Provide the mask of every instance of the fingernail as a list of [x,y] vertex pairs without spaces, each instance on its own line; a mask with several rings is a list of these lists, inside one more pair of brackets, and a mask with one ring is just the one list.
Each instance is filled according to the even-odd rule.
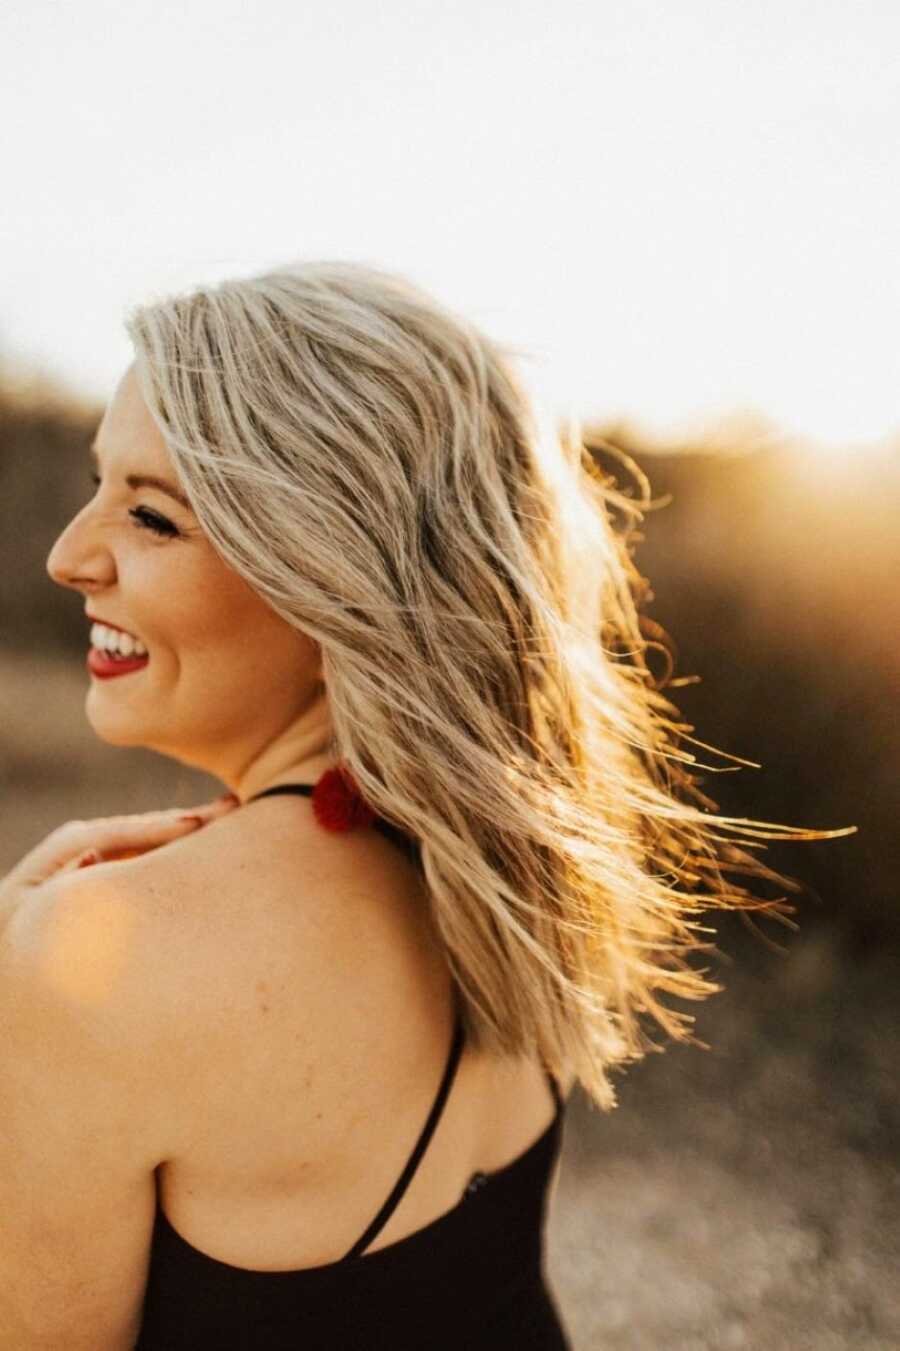
[[185,814],[180,816],[176,819],[178,823],[189,823],[195,826],[199,826],[203,824],[203,818],[195,814]]

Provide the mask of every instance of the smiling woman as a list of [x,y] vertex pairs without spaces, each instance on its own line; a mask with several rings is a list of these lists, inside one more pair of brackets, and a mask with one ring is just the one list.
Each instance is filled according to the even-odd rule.
[[[126,371],[101,423],[92,453],[103,474],[93,475],[99,491],[59,536],[47,560],[48,573],[57,582],[81,590],[92,602],[89,612],[107,627],[134,634],[145,646],[148,660],[120,666],[89,653],[88,666],[95,679],[88,693],[87,714],[98,736],[115,745],[143,745],[205,769],[235,789],[249,792],[322,751],[328,735],[319,683],[318,650],[305,635],[284,624],[221,558],[195,520],[187,492],[176,486],[170,454],[143,398],[133,366]],[[242,712],[248,688],[255,688],[266,710],[259,725],[237,738],[227,730],[245,722]],[[283,689],[285,667],[308,674],[289,692]],[[268,743],[268,753],[253,764],[256,737]],[[169,501],[169,516],[159,510],[154,502]]]
[[[704,908],[791,910],[724,879],[735,872],[778,879],[728,836],[824,838],[836,833],[723,818],[696,785],[686,728],[650,673],[630,536],[646,505],[600,474],[576,428],[542,429],[506,352],[401,277],[347,262],[307,262],[139,307],[127,322],[136,353],[100,423],[98,492],[58,537],[46,565],[53,579],[89,598],[101,646],[122,629],[147,648],[140,665],[108,658],[115,680],[93,667],[86,715],[107,743],[147,747],[223,779],[241,805],[189,837],[36,885],[11,932],[18,993],[34,1008],[60,938],[90,968],[90,937],[109,933],[93,1015],[66,1004],[20,1024],[16,1052],[26,1059],[58,1036],[62,1059],[36,1089],[27,1072],[9,1084],[22,1098],[0,1212],[23,1222],[24,1239],[0,1280],[22,1330],[16,1351],[54,1344],[118,1351],[140,1322],[139,1351],[410,1347],[559,1351],[570,1344],[543,1270],[543,1227],[561,1145],[566,1094],[575,1082],[604,1110],[616,1105],[609,1072],[647,1052],[642,1016],[684,1041],[693,1020],[658,996],[700,999],[720,988],[689,966]],[[49,1118],[73,1096],[81,1106],[75,1145]],[[32,1192],[39,1171],[65,1199],[57,1215],[51,1191]],[[88,1200],[93,1224],[82,1234],[77,1205]]]

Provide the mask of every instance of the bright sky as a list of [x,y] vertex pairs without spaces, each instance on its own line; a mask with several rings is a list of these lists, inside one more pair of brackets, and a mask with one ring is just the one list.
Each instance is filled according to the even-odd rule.
[[900,5],[890,0],[641,0],[617,4],[591,0],[330,0],[326,5],[284,0],[128,0],[5,0],[0,19],[0,108],[5,164],[0,232],[0,358],[33,358],[77,388],[106,399],[130,356],[120,320],[125,306],[158,293],[303,257],[350,257],[401,271],[502,340],[533,353],[524,369],[550,400],[584,416],[626,416],[656,430],[749,406],[787,429],[831,444],[866,441],[900,430],[899,266]]

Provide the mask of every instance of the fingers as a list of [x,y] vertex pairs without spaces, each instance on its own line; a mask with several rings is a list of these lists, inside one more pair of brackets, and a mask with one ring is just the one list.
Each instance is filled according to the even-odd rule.
[[209,803],[194,807],[187,813],[177,808],[159,812],[111,819],[107,821],[89,823],[93,828],[91,846],[101,857],[92,861],[111,861],[131,858],[170,842],[228,814],[240,803],[233,794],[227,794]]
[[[213,801],[208,807],[208,812],[211,817],[215,818],[227,814],[236,807],[241,805],[239,797],[232,793],[227,793]],[[192,812],[197,812],[198,809],[192,807]]]
[[237,806],[240,805],[240,800],[233,794],[226,794],[209,803],[199,805],[191,808],[187,811],[180,809],[171,809],[176,815],[176,819],[189,820],[199,820],[203,822],[226,815]]
[[181,808],[90,820],[72,820],[59,827],[21,862],[8,879],[22,886],[38,885],[56,873],[89,866],[93,863],[128,859],[169,843],[225,815],[239,804],[232,794],[184,812]]

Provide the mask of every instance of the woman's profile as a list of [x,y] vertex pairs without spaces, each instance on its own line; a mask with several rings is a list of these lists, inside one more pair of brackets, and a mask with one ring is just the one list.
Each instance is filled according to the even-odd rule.
[[54,543],[46,565],[52,580],[81,594],[90,635],[88,722],[109,746],[143,746],[218,778],[233,797],[198,809],[65,823],[0,883],[0,1013],[9,1031],[1,1094],[8,1133],[0,1205],[13,1233],[13,1275],[0,1299],[6,1346],[121,1351],[384,1348],[566,1348],[572,1343],[543,1267],[543,1229],[558,1167],[566,1099],[575,1084],[604,1111],[616,1105],[609,1074],[651,1049],[642,1016],[684,1041],[693,1021],[659,996],[699,1000],[720,988],[691,966],[707,907],[782,910],[734,883],[734,872],[775,877],[729,836],[824,838],[836,834],[719,817],[692,777],[687,731],[651,674],[628,535],[613,528],[612,508],[634,524],[645,506],[601,472],[577,429],[543,427],[504,349],[406,280],[362,263],[304,262],[137,306],[126,321],[135,354],[105,411],[94,445],[95,493]]

